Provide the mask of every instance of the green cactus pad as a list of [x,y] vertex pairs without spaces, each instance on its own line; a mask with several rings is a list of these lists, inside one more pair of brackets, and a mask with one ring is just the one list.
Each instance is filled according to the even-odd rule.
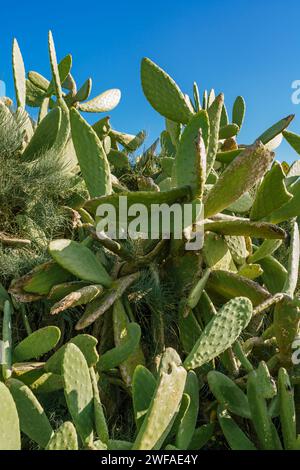
[[241,265],[245,263],[247,258],[249,254],[249,252],[246,245],[246,241],[244,236],[234,236],[230,235],[232,236],[226,236],[224,237],[233,259],[234,260],[236,264]]
[[31,83],[42,90],[46,92],[49,86],[49,80],[48,80],[39,73],[34,71],[29,71],[27,75]]
[[[77,346],[80,350],[84,356],[89,367],[95,366],[98,361],[99,357],[96,347],[98,342],[96,338],[87,334],[79,334],[71,339],[68,344],[71,343]],[[64,345],[49,358],[45,365],[45,370],[54,374],[61,375],[61,367],[64,353],[67,345]]]
[[45,450],[55,450],[53,451],[62,450],[78,450],[78,442],[77,437],[76,430],[74,426],[71,422],[67,421],[61,425],[53,435],[50,440]]
[[197,376],[194,371],[188,371],[184,392],[189,398],[189,405],[181,419],[177,430],[175,444],[178,449],[186,449],[188,448],[194,434],[196,425],[199,408],[199,384]]
[[138,347],[141,335],[141,331],[140,326],[136,323],[129,323],[127,329],[127,334],[123,341],[119,345],[112,349],[104,353],[100,358],[98,363],[98,367],[100,371],[106,371],[114,368],[118,366],[123,363],[135,352]]
[[292,194],[287,191],[285,183],[285,174],[280,163],[274,161],[272,168],[265,176],[256,193],[255,199],[250,214],[251,220],[261,220],[265,218],[292,199]]
[[140,131],[137,135],[133,135],[121,132],[111,129],[109,133],[110,136],[116,140],[116,142],[120,143],[124,148],[132,152],[136,151],[144,142],[146,137],[146,132],[144,131]]
[[138,365],[134,372],[132,383],[132,389],[133,405],[135,421],[138,430],[139,430],[150,405],[151,401],[156,389],[157,384],[155,379],[153,375],[147,368],[142,365]]
[[284,266],[277,260],[273,256],[267,255],[262,259],[258,261],[263,270],[262,278],[265,285],[270,293],[274,294],[282,292],[284,286],[287,280],[287,272]]
[[65,281],[66,281],[73,277],[70,273],[57,264],[53,262],[48,262],[34,268],[33,270],[15,282],[13,282],[10,289],[13,294],[16,289],[16,294],[20,288],[26,292],[41,295],[47,295],[52,287]]
[[[115,346],[120,346],[126,342],[128,335],[128,331],[129,321],[123,305],[120,299],[114,303],[113,310],[113,323]],[[120,371],[123,381],[129,388],[132,384],[133,376],[135,370],[138,365],[144,365],[145,361],[144,355],[140,345],[138,345],[137,349],[123,362],[119,366]]]
[[57,302],[68,296],[69,294],[89,285],[88,281],[70,281],[72,282],[67,282],[59,284],[57,284],[51,288],[51,289],[47,297],[48,299],[52,301]]
[[19,424],[19,420],[17,410],[13,398],[8,389],[4,383],[0,382],[0,450],[21,450],[21,441]]
[[258,384],[261,391],[262,396],[267,399],[270,399],[277,395],[277,389],[276,384],[271,375],[267,365],[264,361],[261,361],[256,371]]
[[107,444],[109,439],[109,433],[104,413],[102,404],[100,398],[98,383],[96,375],[94,368],[90,368],[90,374],[93,390],[94,398],[93,403],[94,401],[94,415],[95,427],[97,435],[103,444]]
[[214,423],[208,423],[210,424],[205,424],[196,429],[194,433],[191,441],[189,445],[188,450],[200,450],[213,436],[213,434],[215,427]]
[[285,239],[286,233],[283,229],[273,224],[268,223],[264,222],[252,222],[247,219],[238,218],[235,220],[226,220],[214,221],[205,223],[205,230],[207,230],[225,235],[244,236],[249,236],[257,238],[276,239]]
[[221,211],[226,208],[235,201],[243,194],[249,190],[266,172],[275,155],[267,150],[260,142],[256,142],[253,146],[248,147],[237,157],[231,163],[222,174],[217,182],[206,197],[205,204],[205,217],[209,217]]
[[[174,175],[177,186],[182,186],[189,185],[192,189],[195,197],[203,195],[202,194],[206,177],[206,154],[205,147],[207,146],[209,137],[209,123],[207,113],[206,111],[202,110],[191,118],[188,124],[183,131],[177,151],[175,160]],[[199,132],[201,132],[200,138],[199,136]]]
[[146,97],[155,110],[167,118],[175,122],[180,123],[187,124],[193,113],[189,106],[187,104],[183,94],[172,78],[153,62],[147,58],[143,58],[141,66],[141,77],[143,90]]
[[239,126],[239,128],[241,128],[243,123],[246,109],[246,106],[244,98],[242,96],[238,96],[234,102],[233,106],[232,115],[232,122]]
[[55,47],[53,38],[52,33],[53,32],[49,31],[48,36],[48,42],[50,61],[53,80],[54,90],[58,100],[62,100],[62,91],[60,78],[57,61]]
[[25,68],[22,56],[18,43],[16,39],[14,39],[13,44],[13,52],[12,56],[13,60],[13,71],[15,88],[17,101],[17,105],[20,107],[25,108],[26,96]]
[[254,307],[271,297],[270,293],[256,282],[231,272],[220,270],[216,270],[211,272],[207,285],[207,290],[220,295],[225,299],[230,299],[239,296],[244,296],[250,299]]
[[296,431],[296,413],[294,399],[294,393],[293,389],[291,385],[289,376],[287,372],[284,368],[280,368],[278,375],[278,390],[279,402],[280,418],[283,437],[284,445],[285,450],[296,450],[296,440],[297,436]]
[[70,113],[72,137],[74,146],[82,174],[91,197],[95,197],[99,196],[108,195],[112,192],[112,187],[109,163],[101,142],[93,128],[85,121],[75,109],[71,109]]
[[295,117],[296,116],[292,114],[284,118],[273,125],[257,138],[257,140],[263,142],[261,143],[266,144],[272,140],[278,135],[284,131]]
[[247,394],[254,428],[258,437],[262,450],[280,450],[281,445],[277,435],[276,429],[269,416],[266,401],[261,392],[257,376],[255,371],[251,371],[248,376],[247,387]]
[[112,89],[106,91],[87,102],[78,104],[78,107],[81,111],[86,112],[98,113],[101,112],[107,112],[112,110],[119,104],[121,97],[121,93],[119,89]]
[[92,86],[92,80],[90,77],[89,80],[88,78],[77,92],[74,98],[73,97],[73,102],[79,102],[87,100],[90,94]]
[[20,362],[35,358],[41,357],[55,347],[59,340],[61,335],[60,329],[55,326],[48,326],[37,330],[28,336],[23,340],[14,348],[13,355],[15,362]]
[[294,305],[291,299],[287,297],[283,301],[279,303],[275,306],[274,315],[274,331],[278,346],[279,350],[279,355],[281,362],[283,366],[290,366],[291,364],[293,350],[292,349],[292,345],[294,340],[298,333],[299,324],[300,320],[300,313],[299,308]]
[[202,332],[202,330],[193,312],[189,312],[187,316],[185,314],[185,303],[179,307],[178,320],[179,337],[183,350],[187,353],[189,353],[198,339]]
[[69,308],[73,308],[73,307],[86,304],[92,301],[103,293],[103,287],[100,285],[89,285],[91,286],[86,286],[76,291],[76,290],[72,292],[51,307],[50,314],[55,315]]
[[64,239],[60,239],[50,242],[49,251],[54,260],[62,267],[76,276],[80,279],[96,283],[108,287],[111,285],[111,281],[110,277],[101,263],[89,249],[77,242]]
[[207,376],[208,383],[211,390],[217,400],[222,407],[235,414],[244,418],[250,419],[251,417],[248,400],[247,397],[239,387],[230,378],[223,374],[219,372],[215,371],[210,371]]
[[205,234],[204,244],[203,249],[203,255],[206,265],[212,269],[217,270],[219,269],[231,271],[237,271],[237,270],[234,264],[232,256],[224,239],[220,236],[212,232]]
[[29,143],[25,149],[22,155],[22,159],[27,162],[32,161],[40,156],[41,153],[53,147],[58,133],[61,121],[61,109],[57,107],[50,111],[39,124],[35,131],[33,136]]
[[233,450],[257,450],[255,446],[241,429],[235,422],[230,415],[226,410],[219,407],[218,410],[218,420],[224,435],[232,451]]
[[7,384],[15,402],[20,422],[20,430],[44,449],[52,436],[53,431],[48,419],[40,403],[29,388],[20,381],[16,379],[9,379]]
[[200,367],[215,358],[231,346],[236,340],[248,324],[252,316],[252,305],[249,299],[242,297],[233,299],[225,304],[218,313],[205,328],[202,334],[195,345],[193,349],[183,363],[187,369],[192,369]]
[[280,207],[268,216],[267,220],[273,223],[279,223],[290,219],[294,217],[298,217],[300,214],[300,181],[297,181],[295,184],[289,187],[289,193],[294,197],[285,204]]
[[209,144],[205,146],[207,147],[207,161],[206,174],[209,175],[213,167],[218,149],[219,139],[219,135],[221,115],[224,103],[224,94],[220,94],[214,101],[208,110],[209,124]]
[[160,371],[160,375],[156,390],[152,399],[147,413],[132,448],[135,450],[148,450],[155,449],[163,444],[163,438],[166,431],[172,423],[178,411],[180,403],[183,393],[187,374],[181,363],[180,359],[176,352],[169,347],[165,352],[162,360],[163,364]]
[[248,257],[248,262],[251,263],[255,263],[259,261],[269,255],[271,255],[281,246],[282,242],[281,240],[264,240],[262,244],[257,248],[253,254]]
[[137,272],[120,278],[113,282],[111,287],[103,296],[89,304],[86,309],[82,317],[80,318],[75,327],[76,330],[80,330],[85,328],[94,322],[98,318],[102,315],[113,305],[115,301],[119,299],[130,286],[139,278],[140,274],[141,273]]
[[120,197],[125,196],[127,197],[128,208],[135,203],[142,204],[148,209],[150,209],[152,204],[172,204],[176,202],[180,202],[184,200],[188,200],[192,197],[191,190],[188,186],[183,186],[185,187],[176,188],[163,192],[144,191],[128,192],[123,192],[117,193],[107,196],[91,199],[85,203],[84,208],[93,215],[95,216],[98,208],[102,204],[111,204],[119,212]]
[[288,264],[288,274],[286,282],[283,288],[283,292],[292,297],[293,297],[298,284],[299,265],[300,253],[300,247],[299,228],[297,222],[294,222],[293,225],[290,237],[290,244]]
[[289,131],[284,130],[282,134],[283,134],[283,136],[292,147],[299,155],[300,153],[300,137],[299,135]]
[[62,373],[64,381],[64,388],[65,396],[68,408],[76,428],[84,444],[86,445],[91,442],[93,435],[94,409],[93,402],[93,392],[88,365],[84,356],[78,347],[71,343],[66,346],[64,353],[62,367]]
[[9,300],[6,300],[4,303],[3,315],[2,326],[2,342],[0,342],[0,356],[2,367],[2,375],[5,380],[11,376],[12,372],[12,312],[13,314],[12,306]]
[[236,124],[228,124],[228,125],[221,127],[219,131],[219,139],[228,139],[237,135],[240,129],[238,125]]
[[[58,77],[61,85],[63,83],[66,89],[66,82],[68,79],[72,65],[72,56],[69,54],[63,58],[59,63],[57,67],[58,69],[58,76],[56,70],[56,80],[58,83]],[[47,90],[47,96],[50,97],[54,92],[55,94],[55,84],[53,78],[52,78]]]
[[259,264],[245,264],[240,267],[238,272],[240,276],[245,277],[251,280],[254,280],[258,278],[263,274],[263,270]]

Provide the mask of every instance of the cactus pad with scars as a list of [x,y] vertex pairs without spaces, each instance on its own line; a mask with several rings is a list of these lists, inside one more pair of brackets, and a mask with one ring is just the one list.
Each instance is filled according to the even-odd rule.
[[237,200],[255,184],[267,171],[275,155],[266,149],[260,142],[256,142],[255,144],[247,148],[237,157],[233,161],[226,169],[206,197],[205,204],[205,217],[209,217],[221,211]]
[[77,323],[75,328],[78,330],[85,328],[94,322],[98,318],[106,312],[114,303],[117,300],[121,297],[126,290],[128,288],[137,280],[141,273],[135,273],[130,275],[122,277],[117,280],[113,282],[112,286],[103,296],[89,304],[84,313]]
[[169,347],[164,354],[162,361],[158,384],[146,415],[133,445],[133,450],[146,450],[155,449],[161,445],[165,433],[174,419],[178,410],[183,393],[187,374],[181,363],[180,359],[176,352]]
[[210,361],[219,355],[231,346],[236,340],[248,324],[252,316],[252,305],[248,298],[240,297],[232,300],[225,304],[218,313],[205,328],[202,334],[193,349],[183,363],[187,369],[192,369],[197,368]]
[[103,293],[103,287],[100,285],[89,285],[91,286],[86,286],[76,291],[72,292],[58,302],[53,305],[50,312],[53,316],[69,308],[73,308],[73,307],[86,304],[94,300],[98,297]]

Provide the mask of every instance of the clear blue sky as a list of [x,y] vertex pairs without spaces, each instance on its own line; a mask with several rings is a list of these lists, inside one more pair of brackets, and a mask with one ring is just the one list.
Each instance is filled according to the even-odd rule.
[[[191,92],[193,80],[197,81],[201,90],[213,87],[217,92],[224,91],[227,104],[230,108],[236,95],[242,94],[247,102],[246,120],[239,140],[249,144],[265,129],[284,116],[295,112],[297,116],[289,129],[300,134],[300,106],[291,103],[291,83],[300,77],[300,0],[212,0],[208,1],[194,0],[111,1],[105,0],[78,2],[54,0],[50,2],[2,2],[1,8],[0,49],[0,78],[7,83],[8,94],[12,94],[11,63],[11,45],[13,37],[17,38],[23,54],[27,70],[36,70],[49,77],[47,49],[47,29],[53,30],[59,58],[70,52],[73,56],[73,73],[79,85],[90,75],[93,80],[93,94],[98,94],[106,89],[116,87],[122,89],[122,100],[119,106],[110,113],[114,128],[131,133],[144,129],[148,132],[150,140],[154,140],[163,128],[163,119],[149,105],[143,95],[140,83],[140,61],[143,56],[148,56],[168,72],[185,92]],[[277,154],[278,158],[289,160],[296,158],[296,154],[284,142]]]

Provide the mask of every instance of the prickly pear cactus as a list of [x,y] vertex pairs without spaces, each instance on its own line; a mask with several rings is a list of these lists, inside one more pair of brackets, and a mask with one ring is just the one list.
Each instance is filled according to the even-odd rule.
[[190,353],[183,363],[187,369],[195,369],[210,361],[222,353],[232,345],[251,320],[253,309],[250,300],[246,298],[240,297],[232,300],[225,304],[222,308],[206,327]]
[[[88,77],[78,87],[73,74],[71,54],[58,59],[51,31],[48,40],[51,75],[48,79],[32,69],[27,74],[18,43],[14,40],[12,56],[16,103],[6,98],[0,100],[0,293],[1,353],[0,396],[3,402],[0,418],[0,448],[27,448],[34,444],[46,450],[139,450],[162,449],[170,451],[229,448],[236,450],[299,449],[299,368],[297,364],[299,341],[299,265],[300,165],[276,161],[276,150],[283,138],[300,154],[300,137],[286,130],[294,116],[287,116],[271,126],[253,142],[240,144],[240,132],[245,119],[246,103],[239,95],[230,110],[223,93],[203,90],[194,82],[191,96],[181,90],[172,78],[150,59],[142,59],[141,72],[142,89],[149,104],[165,118],[165,127],[146,149],[146,133],[115,129],[108,115],[85,120],[80,113],[106,113],[119,104],[121,92],[114,88],[92,96],[92,79]],[[107,203],[116,212],[116,236],[98,236]],[[141,204],[148,212],[143,230],[136,210]],[[160,217],[164,206],[172,211],[169,232],[167,217]],[[119,216],[126,198],[128,224]],[[151,231],[152,216],[159,220],[155,234]],[[24,105],[37,109],[33,120]],[[191,220],[185,220],[184,209],[191,209]],[[183,221],[178,231],[175,221]]]

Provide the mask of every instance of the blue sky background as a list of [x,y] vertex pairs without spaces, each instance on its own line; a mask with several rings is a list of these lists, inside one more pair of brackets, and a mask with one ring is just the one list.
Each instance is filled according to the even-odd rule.
[[[11,47],[13,36],[17,38],[23,54],[27,70],[36,70],[49,77],[49,69],[47,47],[47,30],[52,29],[59,59],[71,51],[73,58],[73,72],[78,84],[82,84],[90,75],[93,80],[92,96],[114,86],[122,90],[122,100],[119,106],[110,113],[113,126],[119,130],[134,133],[144,128],[148,133],[150,142],[158,136],[164,125],[163,118],[152,109],[143,95],[140,83],[140,59],[146,55],[156,62],[171,75],[185,92],[191,93],[193,81],[197,80],[201,93],[204,88],[215,88],[216,92],[224,91],[227,106],[230,110],[235,97],[240,94],[245,97],[247,108],[246,118],[239,142],[249,143],[276,121],[291,113],[296,113],[296,117],[289,129],[300,134],[300,105],[294,105],[291,100],[291,83],[300,78],[300,0],[212,0],[208,1],[190,0],[114,1],[102,1],[72,2],[52,0],[51,2],[1,2],[0,55],[0,79],[6,81],[8,94],[13,95],[11,64]],[[285,142],[277,152],[277,158],[290,161],[298,157]]]

